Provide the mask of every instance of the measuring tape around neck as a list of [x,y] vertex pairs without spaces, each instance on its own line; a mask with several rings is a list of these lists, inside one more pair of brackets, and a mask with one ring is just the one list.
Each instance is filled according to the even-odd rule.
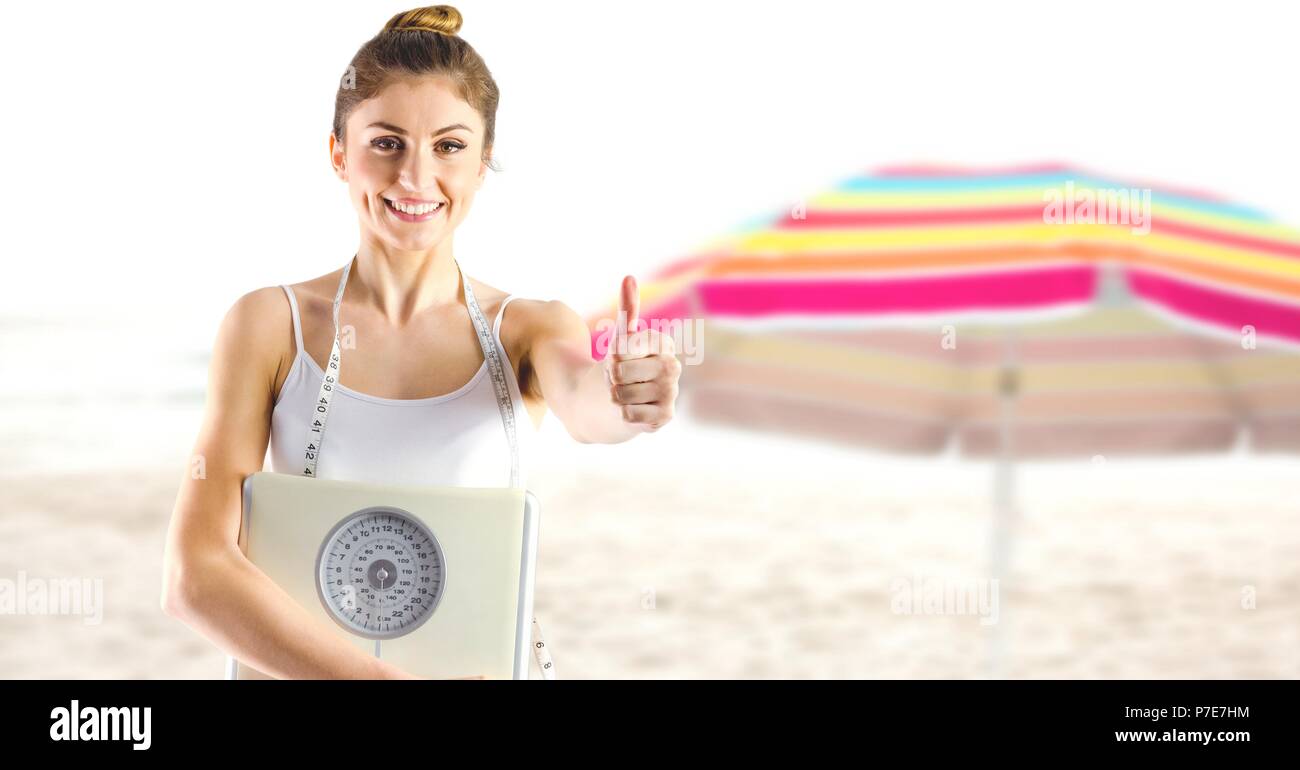
[[[513,402],[506,378],[505,369],[491,330],[476,300],[466,275],[461,270],[457,261],[453,260],[461,279],[468,309],[488,367],[511,454],[510,487],[520,487],[519,451]],[[339,316],[342,299],[354,258],[344,266],[332,307],[334,337],[331,351],[315,406],[304,456],[304,476],[316,477],[317,463],[325,431],[332,396],[339,381],[341,366],[341,350]],[[531,639],[535,659],[545,679],[556,679],[553,661],[543,638],[540,625],[535,616],[532,620]]]

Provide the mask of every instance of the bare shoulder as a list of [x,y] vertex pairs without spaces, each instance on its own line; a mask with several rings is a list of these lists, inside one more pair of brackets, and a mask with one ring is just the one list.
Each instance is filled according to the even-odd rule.
[[478,302],[490,323],[501,310],[501,304],[508,297],[513,297],[502,315],[501,337],[513,359],[517,350],[522,355],[526,355],[539,334],[544,334],[565,322],[583,324],[582,319],[563,302],[534,299],[518,296],[471,278],[471,284]]
[[284,324],[291,324],[291,311],[283,291],[279,286],[268,286],[249,291],[238,298],[229,309],[223,322],[223,328],[242,337],[244,343],[255,346],[271,337],[265,333]]
[[329,273],[297,283],[288,284],[300,306],[312,307],[319,303],[332,304],[342,272],[342,267]]
[[511,360],[517,363],[520,387],[535,424],[540,425],[546,402],[536,368],[536,355],[542,345],[554,341],[566,341],[587,351],[590,339],[585,322],[572,308],[559,300],[543,300],[518,297],[511,300],[502,317],[501,340]]
[[507,312],[524,350],[532,352],[537,343],[561,338],[573,341],[585,340],[589,336],[585,322],[580,315],[567,304],[559,300],[546,300],[519,298],[512,300]]
[[231,306],[221,324],[214,354],[225,356],[245,367],[257,370],[268,377],[267,385],[274,391],[295,354],[291,310],[283,289],[278,286],[268,286],[249,291],[238,298]]

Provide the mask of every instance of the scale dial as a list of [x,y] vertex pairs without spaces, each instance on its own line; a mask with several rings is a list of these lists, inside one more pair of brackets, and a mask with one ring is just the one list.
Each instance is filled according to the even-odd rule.
[[396,638],[411,632],[428,619],[441,599],[445,583],[445,560],[441,547],[433,533],[413,515],[398,508],[379,506],[356,511],[340,521],[323,541],[317,560],[317,590],[322,603],[331,617],[344,628],[357,635],[372,639]]

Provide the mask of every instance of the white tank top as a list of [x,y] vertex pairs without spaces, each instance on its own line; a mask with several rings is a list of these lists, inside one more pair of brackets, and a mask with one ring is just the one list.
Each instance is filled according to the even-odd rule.
[[[330,409],[326,443],[316,467],[316,478],[391,484],[497,487],[510,486],[511,454],[486,359],[471,380],[448,394],[418,399],[389,399],[358,392],[340,384],[336,385]],[[282,284],[291,308],[297,354],[273,408],[270,441],[271,471],[297,475],[302,473],[302,454],[324,373],[320,365],[305,351],[298,305],[292,288]],[[492,327],[493,340],[499,350],[516,416],[520,486],[525,486],[536,431],[526,411],[510,359],[500,338],[500,326],[506,305],[515,298],[513,294],[504,299]]]

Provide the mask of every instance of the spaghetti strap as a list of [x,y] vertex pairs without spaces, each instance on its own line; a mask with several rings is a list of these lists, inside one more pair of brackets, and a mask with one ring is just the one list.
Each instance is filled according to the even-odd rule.
[[296,350],[295,355],[302,355],[304,350],[301,322],[299,310],[295,295],[290,286],[286,285],[280,285],[286,293],[291,309],[293,329],[296,343]]
[[500,336],[500,327],[506,305],[511,301],[516,298],[515,295],[509,295],[502,301],[497,315],[493,325],[493,333],[499,340]]

